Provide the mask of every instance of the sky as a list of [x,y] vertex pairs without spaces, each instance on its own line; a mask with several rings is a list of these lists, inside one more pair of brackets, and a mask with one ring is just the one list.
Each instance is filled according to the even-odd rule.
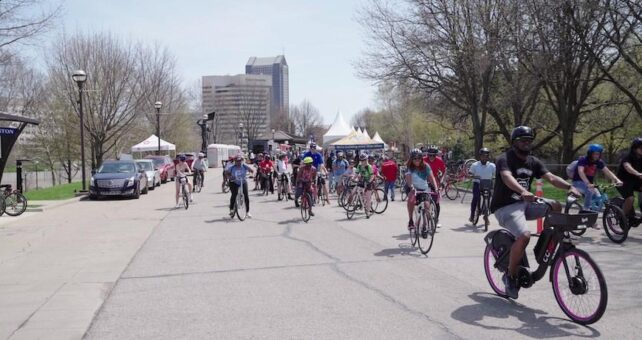
[[127,39],[160,44],[167,47],[177,58],[178,70],[186,86],[192,86],[204,75],[241,74],[245,72],[245,64],[250,56],[266,57],[284,54],[289,66],[290,104],[296,104],[307,98],[320,111],[326,124],[332,123],[338,109],[342,112],[347,122],[358,111],[367,107],[374,107],[374,89],[370,82],[357,77],[354,65],[359,59],[364,48],[363,31],[356,21],[357,11],[367,0],[224,0],[189,0],[177,1],[155,0],[63,0],[63,11],[58,27],[70,33],[75,31],[92,32],[108,31]]

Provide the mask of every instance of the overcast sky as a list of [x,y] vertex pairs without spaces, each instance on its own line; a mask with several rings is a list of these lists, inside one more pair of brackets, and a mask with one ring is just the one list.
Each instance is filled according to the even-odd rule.
[[348,121],[354,113],[366,107],[373,107],[374,88],[366,81],[357,78],[353,65],[359,58],[364,46],[362,42],[363,31],[355,21],[356,11],[366,0],[190,0],[176,1],[154,0],[63,0],[64,12],[60,22],[68,33],[76,30],[89,31],[110,31],[122,37],[151,42],[157,41],[168,47],[177,58],[179,70],[186,85],[190,86],[203,75],[244,74],[244,66],[250,56],[265,57],[285,54],[290,73],[290,104],[296,104],[306,98],[321,111],[326,123],[330,123],[339,109]]

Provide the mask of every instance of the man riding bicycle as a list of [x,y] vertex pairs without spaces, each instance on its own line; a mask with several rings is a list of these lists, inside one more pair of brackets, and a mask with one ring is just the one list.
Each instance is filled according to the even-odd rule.
[[[439,148],[435,145],[430,145],[426,150],[426,155],[422,160],[431,167],[432,173],[440,187],[443,184],[444,179],[446,172],[446,167],[444,162],[441,157],[438,156],[439,152]],[[428,183],[431,187],[432,193],[432,197],[435,204],[437,221],[439,220],[440,210],[440,202],[439,187],[433,187],[432,183]],[[437,227],[441,227],[441,224],[437,222]]]
[[[370,203],[372,191],[375,187],[375,177],[373,168],[368,162],[368,155],[362,153],[359,157],[360,163],[355,170],[355,175],[357,176],[359,183],[358,185],[364,188],[363,195],[364,211],[368,211],[372,210],[371,203]],[[369,218],[370,213],[365,215]]]
[[204,188],[204,173],[207,172],[208,165],[207,161],[204,157],[206,156],[203,152],[199,152],[197,160],[194,161],[192,165],[192,169],[194,170],[194,176],[199,176],[201,189],[203,186]]
[[424,162],[423,159],[421,150],[417,149],[413,149],[410,154],[410,157],[406,165],[407,169],[405,176],[405,180],[407,184],[405,189],[408,193],[407,208],[409,218],[408,227],[409,231],[414,228],[413,214],[416,203],[416,197],[418,192],[429,194],[430,192],[430,188],[429,184],[436,188],[438,188],[437,182],[429,165]]
[[623,181],[623,186],[616,188],[625,200],[623,207],[624,212],[634,226],[640,221],[635,215],[635,210],[633,206],[634,202],[634,191],[642,191],[642,137],[637,137],[632,141],[629,152],[621,161],[617,171],[617,177]]
[[347,160],[345,160],[345,156],[343,152],[339,151],[337,154],[337,160],[333,164],[332,169],[333,167],[333,172],[334,180],[336,184],[336,189],[337,195],[341,195],[343,191],[343,183],[341,180],[341,178],[348,168],[349,164]]
[[267,151],[263,156],[263,160],[259,164],[259,168],[261,176],[262,183],[261,185],[263,190],[265,185],[273,195],[274,190],[272,174],[274,169],[274,165]]
[[231,194],[229,207],[230,209],[230,217],[233,217],[235,213],[234,208],[239,188],[243,191],[246,210],[248,219],[252,217],[249,211],[250,209],[248,190],[248,186],[246,178],[248,173],[253,174],[254,172],[251,167],[243,162],[244,158],[242,155],[236,155],[234,164],[229,164],[224,171],[224,175],[228,177]]
[[471,210],[469,220],[473,224],[476,209],[480,203],[481,193],[481,186],[480,188],[481,181],[492,181],[495,176],[496,168],[495,163],[489,162],[490,154],[490,150],[487,148],[481,148],[479,151],[479,160],[472,164],[469,170],[469,175],[473,177],[473,187],[472,192],[473,196],[470,208]]
[[[312,187],[316,178],[317,174],[317,170],[313,165],[313,159],[310,157],[305,157],[302,162],[303,166],[298,171],[296,179],[295,206],[299,208],[298,199],[303,195],[304,189],[312,195],[313,193]],[[310,206],[310,216],[314,216],[314,214]],[[312,205],[312,201],[308,203]]]
[[179,199],[180,189],[180,184],[183,177],[186,182],[188,188],[189,196],[189,201],[191,202],[193,201],[192,196],[192,186],[188,180],[187,175],[193,174],[189,166],[186,162],[186,156],[182,154],[178,156],[179,163],[175,166],[176,176],[176,189],[175,193],[176,203],[176,208],[180,207]]
[[[534,202],[536,198],[531,192],[531,185],[534,178],[544,178],[555,187],[567,190],[579,197],[579,192],[563,179],[551,173],[539,159],[530,155],[532,143],[535,137],[535,132],[528,126],[519,126],[513,129],[511,136],[512,148],[498,157],[496,163],[496,179],[491,204],[491,212],[495,214],[500,226],[508,230],[516,239],[511,248],[510,252],[508,273],[504,275],[503,281],[506,286],[506,294],[513,299],[517,299],[520,286],[517,280],[518,268],[530,239],[530,234],[526,220],[532,220],[546,216],[548,205]],[[544,199],[552,206],[554,211],[561,212],[562,206],[557,201]]]

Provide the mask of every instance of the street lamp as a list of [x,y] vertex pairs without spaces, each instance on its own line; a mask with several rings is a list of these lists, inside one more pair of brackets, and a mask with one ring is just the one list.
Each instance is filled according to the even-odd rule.
[[38,166],[39,162],[38,160],[34,160],[35,171],[36,179],[36,190],[40,189],[38,187]]
[[161,137],[160,136],[160,110],[162,107],[162,102],[160,101],[156,101],[154,105],[156,109],[156,131],[158,142],[158,146],[157,155],[161,155],[161,145],[160,141]]
[[271,129],[272,135],[272,152],[275,152],[276,151],[275,144],[275,129]]
[[75,70],[72,75],[72,79],[77,83],[79,91],[79,97],[78,101],[79,109],[80,127],[81,151],[81,163],[82,185],[82,192],[86,192],[86,182],[85,163],[84,140],[84,119],[83,112],[82,95],[82,91],[83,85],[87,78],[85,71],[81,70]]

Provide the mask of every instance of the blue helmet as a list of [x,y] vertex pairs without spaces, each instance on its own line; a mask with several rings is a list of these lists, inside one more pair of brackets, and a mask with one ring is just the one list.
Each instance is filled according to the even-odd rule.
[[590,155],[595,152],[603,153],[604,148],[602,145],[598,144],[590,144],[587,151],[587,154]]

